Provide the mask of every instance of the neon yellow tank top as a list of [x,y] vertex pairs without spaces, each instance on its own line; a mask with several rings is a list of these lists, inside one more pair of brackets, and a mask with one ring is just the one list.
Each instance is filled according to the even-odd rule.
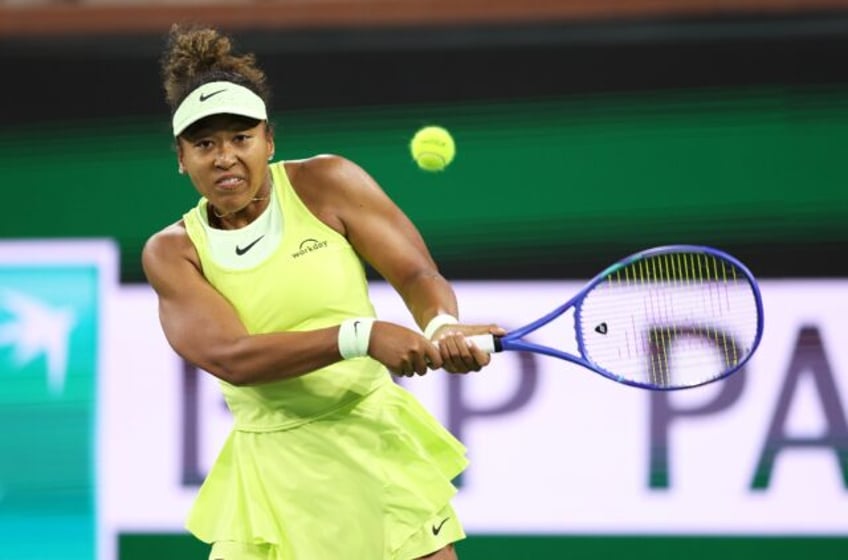
[[[236,270],[222,267],[211,259],[201,213],[206,211],[206,201],[203,197],[197,206],[183,216],[187,231],[198,253],[206,279],[234,306],[250,334],[286,331],[304,331],[335,325],[347,318],[376,315],[369,297],[364,268],[358,256],[345,238],[313,215],[295,192],[286,174],[283,161],[270,166],[277,201],[283,213],[283,236],[278,248],[265,260],[253,268]],[[235,420],[235,428],[247,431],[267,431],[289,428],[323,415],[365,396],[390,378],[380,362],[367,357],[341,361],[299,377],[255,386],[235,386],[220,380],[223,395]]]

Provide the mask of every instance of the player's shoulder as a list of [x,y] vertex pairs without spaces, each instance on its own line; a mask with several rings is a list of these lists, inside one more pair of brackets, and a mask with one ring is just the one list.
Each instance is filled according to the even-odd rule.
[[151,235],[145,243],[142,249],[142,257],[143,261],[148,262],[155,260],[172,258],[183,253],[192,246],[183,221],[181,220],[167,226]]
[[353,195],[361,195],[363,189],[368,190],[372,189],[375,183],[365,170],[356,163],[349,159],[339,155],[331,154],[322,154],[305,159],[287,162],[287,174],[296,191],[302,196],[312,199],[331,200],[338,197],[347,198]]
[[198,254],[188,235],[185,225],[181,220],[166,227],[150,236],[143,247],[141,256],[143,270],[149,281],[157,290],[175,276],[184,273],[184,266],[189,265],[196,269],[201,270]]
[[311,157],[286,162],[286,169],[292,181],[329,182],[343,178],[346,174],[362,170],[359,166],[349,159],[339,155],[330,153],[315,155]]

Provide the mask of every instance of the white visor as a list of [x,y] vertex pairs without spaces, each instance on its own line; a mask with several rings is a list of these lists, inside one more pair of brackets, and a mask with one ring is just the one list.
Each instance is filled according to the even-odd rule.
[[208,116],[220,114],[232,114],[260,120],[267,120],[267,113],[264,101],[255,93],[247,88],[228,81],[217,81],[204,84],[193,91],[183,100],[174,114],[172,122],[174,137],[179,136],[187,128],[198,121]]

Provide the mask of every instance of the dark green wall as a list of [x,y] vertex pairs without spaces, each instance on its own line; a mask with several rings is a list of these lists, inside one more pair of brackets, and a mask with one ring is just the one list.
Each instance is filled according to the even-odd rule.
[[[715,244],[735,251],[763,275],[797,276],[846,274],[842,259],[810,259],[810,251],[840,252],[848,240],[848,170],[843,150],[848,146],[848,88],[739,88],[573,96],[541,101],[483,102],[325,110],[301,110],[275,115],[279,158],[298,158],[326,151],[344,155],[364,165],[420,227],[439,261],[454,277],[587,276],[613,258],[655,244],[686,242]],[[160,118],[0,128],[0,157],[7,212],[0,224],[0,237],[116,237],[122,248],[122,279],[140,282],[139,252],[148,235],[176,219],[196,201],[192,186],[178,173],[164,112]],[[429,174],[418,170],[410,160],[407,144],[416,127],[433,122],[449,127],[457,137],[458,157],[445,173]]]
[[[660,559],[683,558],[687,560],[797,560],[801,558],[820,560],[843,560],[848,552],[848,537],[751,537],[683,536],[669,537],[647,536],[494,536],[472,535],[456,547],[461,560],[503,560],[534,559],[600,560],[626,558],[639,559]],[[208,554],[208,547],[188,535],[122,535],[119,545],[119,560],[149,560],[153,558],[171,558],[183,560],[204,560]]]

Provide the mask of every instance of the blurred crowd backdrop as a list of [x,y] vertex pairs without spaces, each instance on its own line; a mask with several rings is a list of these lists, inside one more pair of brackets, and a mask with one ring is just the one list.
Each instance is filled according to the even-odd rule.
[[[177,167],[158,63],[172,23],[207,23],[233,35],[237,50],[255,53],[269,77],[278,158],[293,159],[321,153],[338,153],[361,164],[414,221],[475,319],[519,323],[619,258],[649,246],[677,243],[707,244],[727,250],[745,262],[763,282],[767,328],[763,346],[740,381],[688,396],[653,395],[625,388],[557,363],[502,359],[490,379],[431,380],[410,388],[468,444],[473,467],[459,484],[458,509],[466,516],[469,538],[458,549],[463,560],[510,558],[714,557],[737,558],[846,558],[848,546],[848,357],[848,0],[0,0],[0,195],[4,201],[0,236],[0,560],[132,560],[205,558],[205,548],[181,529],[185,510],[228,425],[212,383],[171,353],[157,328],[155,302],[140,269],[140,251],[147,237],[195,205],[197,194]],[[410,160],[409,141],[416,129],[432,123],[450,128],[457,143],[456,161],[442,173],[424,173]],[[378,306],[404,321],[396,303],[371,270]]]

